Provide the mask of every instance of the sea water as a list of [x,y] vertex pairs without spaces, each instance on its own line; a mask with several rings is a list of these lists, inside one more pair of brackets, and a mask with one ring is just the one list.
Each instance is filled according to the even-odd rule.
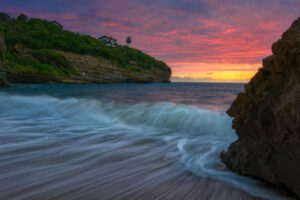
[[220,153],[238,138],[232,128],[232,120],[225,112],[238,93],[243,91],[243,84],[199,83],[173,83],[171,84],[123,84],[101,85],[92,84],[80,85],[41,84],[29,85],[19,85],[15,87],[0,90],[0,199],[166,199],[253,199],[257,198],[272,199],[287,199],[283,192],[261,181],[248,177],[244,177],[229,171],[219,158]]

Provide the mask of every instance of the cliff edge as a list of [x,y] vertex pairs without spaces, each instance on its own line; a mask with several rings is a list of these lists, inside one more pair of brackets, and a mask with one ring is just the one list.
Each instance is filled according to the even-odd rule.
[[233,119],[233,128],[235,129],[239,139],[230,146],[227,152],[221,152],[221,160],[232,170],[240,173],[246,175],[256,176],[276,185],[285,185],[300,197],[300,96],[300,18],[298,18],[287,31],[283,33],[282,38],[272,45],[272,49],[273,55],[263,59],[263,66],[245,87],[245,93],[240,93],[227,112]]
[[19,17],[16,19],[0,19],[0,60],[6,67],[6,74],[0,76],[12,83],[111,83],[134,82],[142,83],[153,82],[170,82],[171,70],[165,63],[152,57],[137,49],[120,45],[108,46],[101,40],[88,35],[84,35],[65,30],[56,22],[52,22],[35,18]]

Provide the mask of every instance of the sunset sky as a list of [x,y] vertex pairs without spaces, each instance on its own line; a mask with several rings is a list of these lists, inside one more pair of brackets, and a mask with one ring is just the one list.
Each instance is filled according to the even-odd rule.
[[236,82],[244,82],[249,80],[261,65],[261,60],[271,53],[271,46],[300,14],[300,0],[106,0],[0,0],[0,11],[7,13],[14,17],[20,13],[24,13],[30,17],[38,17],[50,20],[57,20],[68,30],[98,37],[102,35],[111,35],[119,40],[119,43],[124,44],[126,36],[131,36],[133,41],[132,46],[166,62],[173,70],[172,81]]

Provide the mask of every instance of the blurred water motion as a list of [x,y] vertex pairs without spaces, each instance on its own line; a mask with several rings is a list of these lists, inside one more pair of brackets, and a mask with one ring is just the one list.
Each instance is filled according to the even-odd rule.
[[221,199],[257,199],[249,195],[270,199],[284,199],[284,196],[271,187],[261,182],[248,177],[242,177],[229,171],[219,160],[219,153],[237,138],[231,128],[231,119],[223,113],[242,86],[238,84],[194,84],[119,84],[114,85],[25,85],[0,91],[0,199],[104,199]]

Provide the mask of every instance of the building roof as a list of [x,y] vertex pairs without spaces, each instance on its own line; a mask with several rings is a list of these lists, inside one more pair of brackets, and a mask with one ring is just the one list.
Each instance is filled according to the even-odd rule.
[[111,36],[108,36],[104,35],[102,36],[98,39],[102,39],[107,38],[108,39],[117,41],[117,39],[116,39]]
[[61,27],[62,28],[64,27],[57,21],[50,21],[53,23]]

